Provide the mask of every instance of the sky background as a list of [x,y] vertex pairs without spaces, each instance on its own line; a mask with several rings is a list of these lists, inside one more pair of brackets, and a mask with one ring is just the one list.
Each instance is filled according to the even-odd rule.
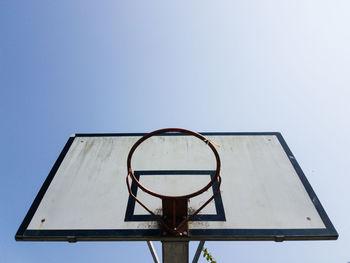
[[[198,131],[280,131],[291,149],[340,235],[338,241],[256,242],[207,242],[206,246],[219,262],[322,263],[350,261],[350,196],[349,192],[350,104],[350,1],[322,1],[300,0],[290,1],[181,1],[135,1],[46,1],[13,1],[0,2],[0,133],[1,137],[0,160],[0,262],[153,262],[145,242],[99,242],[70,244],[62,242],[15,242],[14,236],[37,193],[68,138],[72,133],[129,132],[147,132],[166,127],[180,127]],[[194,253],[198,242],[190,242],[190,254]],[[159,257],[162,244],[155,242]]]

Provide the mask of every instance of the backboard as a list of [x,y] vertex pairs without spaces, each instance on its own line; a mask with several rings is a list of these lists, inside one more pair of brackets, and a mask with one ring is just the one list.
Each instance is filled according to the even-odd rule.
[[[339,236],[332,224],[292,153],[280,133],[272,132],[262,133],[200,133],[214,143],[221,159],[221,173],[222,180],[220,192],[204,209],[189,222],[189,235],[185,237],[164,237],[157,221],[129,195],[126,185],[127,170],[126,165],[129,149],[145,134],[78,134],[71,136],[49,174],[28,212],[16,235],[16,240],[61,241],[112,241],[171,240],[177,239],[186,240],[302,240],[335,239]],[[215,173],[215,157],[205,143],[192,136],[174,133],[166,133],[148,139],[135,151],[132,162],[135,175],[141,183],[156,192],[171,195],[188,194],[201,188],[209,182]],[[143,193],[133,181],[131,187],[132,193],[144,202],[157,215],[162,215],[161,199]],[[216,191],[217,183],[201,195],[190,200],[188,204],[188,214],[195,210]]]

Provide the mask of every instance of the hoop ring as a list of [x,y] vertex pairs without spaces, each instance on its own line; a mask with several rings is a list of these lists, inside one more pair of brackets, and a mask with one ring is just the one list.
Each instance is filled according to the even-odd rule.
[[[191,198],[201,194],[210,188],[217,180],[220,175],[221,161],[218,153],[213,143],[205,137],[199,133],[184,129],[180,128],[167,128],[163,129],[157,130],[147,134],[140,138],[133,146],[130,150],[128,155],[127,162],[128,177],[131,176],[132,180],[136,183],[138,187],[149,194],[159,198],[167,198],[171,199],[184,198]],[[131,164],[132,157],[135,151],[140,144],[151,137],[157,135],[165,133],[180,133],[194,136],[206,143],[210,147],[214,154],[216,159],[216,169],[215,174],[209,183],[201,189],[193,193],[185,195],[177,196],[169,196],[156,193],[148,189],[141,184],[136,178],[132,169]]]

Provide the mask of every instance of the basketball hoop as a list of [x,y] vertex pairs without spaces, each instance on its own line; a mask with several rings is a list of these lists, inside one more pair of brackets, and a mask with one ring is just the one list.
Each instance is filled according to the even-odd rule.
[[[189,130],[178,128],[167,128],[154,131],[145,135],[136,142],[130,150],[127,159],[127,169],[128,173],[126,179],[129,194],[159,222],[162,226],[162,235],[167,236],[189,236],[188,226],[188,222],[194,218],[197,214],[215,198],[220,191],[221,180],[220,171],[221,164],[219,155],[213,143],[201,134]],[[214,153],[216,160],[216,171],[210,182],[198,191],[186,195],[172,196],[164,195],[151,191],[141,184],[134,174],[131,165],[132,156],[139,145],[146,140],[153,136],[163,134],[166,133],[179,133],[194,136],[206,143]],[[132,193],[130,182],[130,178],[141,190],[153,196],[160,198],[162,201],[162,209],[163,213],[162,217],[153,212]],[[189,199],[199,195],[208,190],[216,182],[218,182],[217,188],[214,194],[201,206],[192,214],[188,216],[188,201]]]

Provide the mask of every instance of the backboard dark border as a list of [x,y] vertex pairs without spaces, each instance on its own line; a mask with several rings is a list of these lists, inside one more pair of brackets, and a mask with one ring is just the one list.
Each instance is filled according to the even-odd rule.
[[[273,135],[277,137],[300,179],[322,220],[326,228],[318,229],[194,229],[190,230],[190,237],[180,239],[185,240],[271,240],[277,241],[290,240],[333,240],[338,238],[338,234],[299,165],[294,156],[279,132],[205,132],[200,134],[207,136],[214,135],[227,136],[231,135],[238,136],[254,136]],[[16,241],[66,241],[70,242],[81,241],[123,241],[162,240],[171,240],[175,238],[163,238],[159,230],[141,230],[137,229],[127,230],[118,229],[90,230],[85,229],[73,230],[27,230],[27,228],[58,169],[73,142],[76,137],[105,137],[142,136],[146,133],[98,133],[94,134],[78,134],[70,137],[39,191],[15,236]],[[188,136],[181,134],[165,134],[168,136]]]

